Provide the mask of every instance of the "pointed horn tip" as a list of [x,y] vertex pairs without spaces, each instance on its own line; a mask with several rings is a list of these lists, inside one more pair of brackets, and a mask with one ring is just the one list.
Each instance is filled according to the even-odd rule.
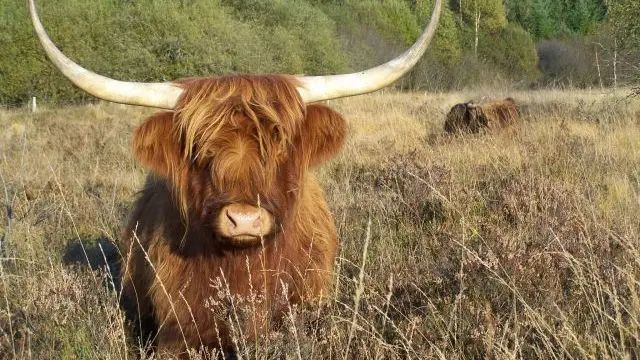
[[407,51],[395,58],[383,64],[373,68],[355,73],[325,76],[307,76],[297,77],[302,86],[298,90],[305,103],[311,103],[374,92],[393,83],[412,69],[424,54],[434,36],[440,17],[442,5],[442,0],[436,0],[433,11],[428,24],[416,41]]

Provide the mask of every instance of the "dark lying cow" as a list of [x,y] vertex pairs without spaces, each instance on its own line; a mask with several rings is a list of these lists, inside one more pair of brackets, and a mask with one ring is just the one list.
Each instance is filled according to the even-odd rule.
[[470,103],[463,103],[454,105],[447,115],[444,126],[445,132],[449,133],[462,132],[477,133],[484,129],[502,129],[514,126],[520,118],[520,111],[518,106],[512,98],[485,103],[480,105]]
[[[311,171],[336,154],[345,139],[345,124],[341,115],[319,102],[374,91],[392,83],[412,68],[423,54],[435,31],[441,7],[441,0],[437,0],[430,24],[411,49],[389,63],[358,73],[328,76],[244,75],[196,78],[164,83],[136,83],[113,80],[90,72],[65,57],[49,39],[38,18],[32,0],[30,5],[32,20],[41,42],[50,59],[71,81],[84,90],[104,100],[166,109],[145,120],[136,130],[133,141],[135,157],[151,171],[135,205],[121,239],[123,296],[129,299],[142,327],[150,327],[158,349],[185,358],[190,348],[220,348],[232,352],[237,339],[253,339],[266,333],[270,324],[278,322],[291,305],[317,301],[329,293],[338,246],[337,231],[322,191]],[[237,311],[246,305],[253,315],[244,316]]]

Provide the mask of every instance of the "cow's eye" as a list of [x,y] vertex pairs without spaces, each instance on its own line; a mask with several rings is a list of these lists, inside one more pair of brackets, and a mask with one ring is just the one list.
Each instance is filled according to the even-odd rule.
[[275,142],[276,141],[277,143],[281,142],[282,136],[281,132],[279,127],[274,127],[272,130],[272,136]]

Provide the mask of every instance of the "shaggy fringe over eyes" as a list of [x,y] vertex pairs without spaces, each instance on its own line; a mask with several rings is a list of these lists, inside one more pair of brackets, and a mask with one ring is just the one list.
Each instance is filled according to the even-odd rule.
[[[180,140],[181,155],[176,157],[179,162],[170,166],[177,198],[184,216],[187,215],[190,182],[195,174],[189,174],[191,164],[206,164],[215,150],[210,144],[215,144],[216,140],[232,138],[234,134],[224,133],[231,129],[235,117],[241,116],[252,122],[257,130],[255,134],[266,176],[273,176],[278,165],[276,160],[286,153],[288,147],[299,132],[306,111],[305,106],[296,88],[297,84],[295,78],[281,75],[271,76],[235,76],[186,79],[178,82],[185,90],[173,115],[176,138]],[[268,183],[273,179],[264,179]],[[218,165],[224,165],[224,161]]]
[[[195,160],[207,156],[207,149],[198,145],[207,143],[218,135],[224,124],[229,124],[234,116],[240,113],[252,121],[259,130],[257,133],[261,156],[280,154],[285,151],[299,127],[304,114],[305,106],[296,88],[296,83],[293,77],[275,75],[273,76],[235,76],[185,79],[179,83],[186,89],[175,113],[181,140],[182,139],[185,151],[183,155],[186,160]],[[273,137],[264,134],[280,134],[277,144],[270,141]]]

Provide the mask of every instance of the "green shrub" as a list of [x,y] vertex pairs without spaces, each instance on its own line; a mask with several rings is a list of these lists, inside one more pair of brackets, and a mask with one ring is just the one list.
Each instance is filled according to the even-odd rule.
[[502,70],[505,75],[516,80],[533,80],[537,74],[536,70],[537,56],[532,38],[528,33],[518,26],[514,25],[510,25],[494,33],[488,33],[484,32],[480,33],[478,50],[479,56],[485,61]]
[[399,42],[405,45],[410,45],[415,39],[422,29],[418,25],[409,5],[407,1],[399,0],[346,0],[342,2],[338,1],[329,3],[325,9],[333,19],[347,29],[352,31],[359,28],[374,29],[380,33],[387,41],[394,42]]
[[497,31],[507,26],[506,11],[502,0],[474,0],[474,2],[466,2],[462,7],[462,13],[464,21],[469,24],[475,24],[475,20],[478,12],[480,16],[480,24],[483,30],[492,32]]
[[[54,42],[73,60],[96,73],[127,81],[169,81],[185,77],[241,73],[282,73],[319,75],[362,70],[389,60],[406,50],[421,33],[433,10],[433,0],[93,0],[47,0],[38,4],[43,23]],[[633,0],[622,0],[611,5],[610,21],[603,27],[598,27],[606,17],[606,10],[598,0],[573,0],[565,3],[552,0],[528,0],[503,2],[499,0],[444,1],[440,23],[431,47],[413,71],[397,84],[401,88],[447,90],[484,83],[485,79],[532,80],[537,77],[535,52],[532,39],[573,34],[587,43],[586,33],[607,34],[607,28],[618,42],[610,46],[602,41],[602,78],[611,69],[612,58],[616,58],[616,79],[632,83],[636,78],[638,53]],[[87,102],[95,99],[74,87],[46,58],[37,40],[24,1],[0,1],[0,102],[3,106],[19,106],[35,96],[47,103]],[[475,18],[480,13],[478,55],[475,56]],[[556,79],[544,79],[541,83],[556,83]]]
[[[308,73],[319,74],[345,71],[346,65],[334,23],[318,9],[303,1],[215,1],[198,0],[177,2],[168,0],[120,1],[101,1],[55,0],[37,4],[44,25],[53,40],[66,55],[84,67],[102,75],[129,81],[167,81],[190,76],[238,73]],[[32,28],[26,6],[22,2],[4,4],[0,16],[0,46],[5,52],[0,62],[0,104],[18,105],[35,96],[49,102],[81,102],[90,98],[64,78],[45,57]]]
[[[443,6],[439,22],[438,29],[434,38],[432,46],[428,51],[434,55],[441,62],[450,66],[454,66],[459,65],[462,58],[463,52],[460,39],[460,36],[455,19],[455,15],[446,3]],[[434,0],[416,0],[416,17],[419,23],[425,26],[429,20],[433,10]],[[416,36],[422,31],[422,27],[419,32]]]

